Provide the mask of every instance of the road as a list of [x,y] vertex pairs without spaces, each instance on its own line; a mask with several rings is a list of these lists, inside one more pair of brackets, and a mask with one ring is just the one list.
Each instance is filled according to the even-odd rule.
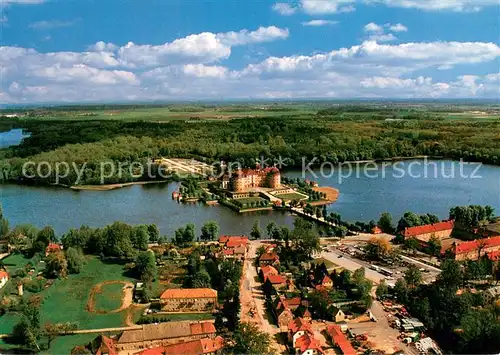
[[279,328],[276,326],[270,323],[266,316],[265,300],[265,296],[262,290],[262,285],[258,277],[256,269],[253,264],[256,255],[256,251],[260,244],[260,242],[251,241],[245,262],[244,269],[244,278],[240,290],[241,314],[241,321],[256,324],[260,330],[271,335],[271,347],[275,353],[281,353],[282,350],[275,337],[279,332]]

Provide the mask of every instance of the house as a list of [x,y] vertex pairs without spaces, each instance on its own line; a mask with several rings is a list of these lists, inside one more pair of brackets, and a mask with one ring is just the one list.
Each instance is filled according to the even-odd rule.
[[206,288],[195,288],[193,289],[168,289],[164,291],[160,297],[160,303],[162,311],[167,312],[214,312],[217,305],[217,290]]
[[495,236],[493,237],[485,238],[472,241],[463,242],[459,243],[455,242],[448,251],[455,259],[459,261],[468,260],[477,260],[479,256],[490,255],[493,257],[496,257],[498,251],[500,251],[500,236]]
[[440,222],[438,223],[425,225],[406,228],[404,230],[402,233],[405,239],[410,238],[415,238],[422,242],[428,242],[432,235],[436,236],[440,240],[446,239],[450,237],[453,231],[454,225],[453,219],[448,221]]
[[313,321],[312,320],[312,316],[311,313],[308,308],[305,304],[301,304],[295,311],[295,316],[304,319],[304,321],[309,322]]
[[115,349],[122,355],[130,355],[135,354],[139,351],[145,349],[167,346],[181,342],[186,342],[208,338],[215,339],[216,335],[216,329],[214,323],[210,321],[195,322],[193,321],[181,321],[177,322],[171,322],[141,325],[143,326],[138,329],[124,330],[114,341]]
[[45,254],[46,258],[49,254],[58,252],[62,251],[62,246],[58,244],[54,243],[49,243],[47,247],[46,246]]
[[100,335],[91,342],[90,345],[91,350],[92,354],[99,355],[118,355],[118,353],[115,348],[115,341],[111,338],[106,336]]
[[339,308],[334,306],[330,306],[330,310],[332,313],[332,319],[337,323],[345,321],[346,317],[345,313]]
[[294,316],[290,308],[286,307],[286,308],[277,309],[276,312],[276,316],[277,322],[281,332],[286,332],[290,329],[288,329],[288,325],[293,321],[294,317]]
[[279,264],[279,258],[277,254],[273,251],[271,252],[266,252],[262,254],[259,258],[259,266],[271,265],[274,266]]
[[3,288],[9,279],[9,274],[4,270],[0,270],[0,289]]
[[298,338],[295,343],[294,348],[296,354],[305,355],[314,355],[318,354],[323,353],[319,340],[315,338],[313,334],[306,333]]
[[281,275],[268,275],[266,281],[270,282],[275,288],[279,289],[287,286],[287,279],[285,276]]
[[296,342],[298,338],[307,333],[308,334],[313,335],[314,333],[312,329],[311,322],[305,320],[299,317],[294,319],[293,321],[289,323],[288,328],[288,339],[291,344],[295,349]]
[[197,340],[185,342],[180,342],[175,344],[164,346],[147,349],[136,353],[136,355],[176,355],[180,354],[199,355],[207,355],[214,354],[218,351],[222,349],[224,344],[224,339],[218,335],[215,339],[205,338]]
[[267,265],[262,267],[261,266],[259,273],[263,282],[267,280],[267,277],[271,275],[278,275],[279,273],[273,266]]
[[322,280],[321,282],[321,286],[323,286],[325,288],[332,288],[333,286],[333,282],[331,278],[327,275],[325,275]]
[[342,331],[339,325],[331,325],[327,327],[327,333],[331,340],[333,345],[339,348],[342,354],[349,355],[353,355],[357,354],[356,350],[353,347]]
[[244,236],[221,236],[219,239],[219,244],[223,247],[222,254],[223,259],[236,259],[242,261],[244,260],[248,247],[248,237]]
[[248,237],[243,235],[239,236],[230,236],[224,235],[219,237],[219,243],[222,247],[226,247],[231,248],[242,244],[246,246],[248,245]]

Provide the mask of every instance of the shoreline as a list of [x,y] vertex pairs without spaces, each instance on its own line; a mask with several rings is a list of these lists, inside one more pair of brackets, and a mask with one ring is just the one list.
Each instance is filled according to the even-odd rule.
[[111,184],[97,185],[79,185],[69,186],[70,189],[80,191],[108,191],[112,190],[131,186],[136,185],[142,185],[153,184],[168,183],[172,181],[165,180],[163,181],[140,181],[124,183]]
[[340,193],[339,189],[334,188],[329,186],[321,186],[317,187],[313,187],[313,191],[318,191],[326,194],[326,200],[310,202],[311,207],[312,206],[317,206],[328,205],[334,203],[338,200]]

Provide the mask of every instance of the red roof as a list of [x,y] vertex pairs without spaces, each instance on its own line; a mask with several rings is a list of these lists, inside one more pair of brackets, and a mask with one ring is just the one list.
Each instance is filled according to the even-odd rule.
[[493,261],[495,261],[499,259],[500,257],[500,250],[496,250],[498,251],[494,251],[487,253],[488,258]]
[[224,341],[222,337],[219,336],[212,340],[208,338],[185,342],[181,342],[176,344],[148,349],[139,352],[135,355],[161,355],[170,354],[175,355],[179,354],[196,355],[200,355],[210,353],[214,353],[222,348],[224,344]]
[[7,277],[7,279],[9,278],[9,274],[5,271],[4,270],[0,270],[0,279],[4,279],[2,278]]
[[294,347],[300,349],[300,352],[303,353],[307,350],[316,350],[321,353],[323,353],[323,351],[320,344],[320,341],[316,339],[313,335],[307,333],[297,339]]
[[164,291],[160,297],[162,299],[176,299],[197,298],[217,298],[217,291],[213,289],[205,288],[194,288],[192,289],[168,289]]
[[480,239],[473,241],[464,242],[456,245],[455,248],[455,254],[460,254],[467,253],[473,251],[478,250],[481,245],[484,248],[488,248],[498,246],[500,246],[500,236],[496,236],[494,237]]
[[117,355],[118,353],[115,348],[114,340],[110,338],[105,336],[101,336],[101,343],[99,347],[96,352],[96,355],[101,355],[105,354],[112,355]]
[[351,344],[342,332],[339,326],[337,325],[332,325],[327,327],[327,332],[330,336],[335,345],[337,345],[340,349],[343,354],[349,355],[353,355],[357,354],[356,350],[353,348]]
[[215,333],[216,333],[216,329],[214,323],[212,322],[203,322],[199,323],[194,323],[190,324],[191,332],[192,335]]
[[293,333],[295,333],[299,331],[307,331],[311,333],[312,334],[313,332],[311,327],[311,323],[307,321],[300,317],[298,317],[293,320],[288,326],[289,330]]
[[333,282],[329,276],[325,275],[321,283],[322,284],[333,283]]
[[248,237],[243,235],[239,236],[232,236],[224,235],[219,237],[219,243],[226,243],[230,240],[238,240],[244,242],[245,244],[248,243]]
[[442,222],[437,223],[419,226],[406,228],[403,232],[403,237],[412,237],[424,234],[434,233],[447,230],[452,230],[454,227],[454,220]]
[[224,255],[232,255],[234,254],[234,250],[232,249],[224,249],[223,252]]
[[237,247],[242,245],[245,246],[248,244],[248,240],[245,236],[245,239],[235,238],[231,238],[226,242],[225,246],[229,248],[232,248]]
[[276,253],[272,252],[267,252],[262,254],[259,259],[261,261],[275,261],[279,260],[279,258]]
[[50,252],[59,251],[62,249],[60,245],[55,243],[49,243],[47,247],[46,248],[46,252]]
[[286,277],[285,277],[281,275],[274,275],[272,274],[267,276],[267,281],[268,279],[271,283],[272,284],[282,284],[286,283],[287,280]]
[[267,265],[260,268],[263,276],[264,281],[266,280],[269,275],[278,275],[279,273],[273,266]]

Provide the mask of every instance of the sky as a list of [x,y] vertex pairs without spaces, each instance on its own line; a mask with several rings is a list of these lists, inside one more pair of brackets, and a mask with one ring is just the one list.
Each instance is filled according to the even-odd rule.
[[500,0],[177,0],[0,0],[0,104],[153,101],[285,99],[373,99],[394,98],[407,99],[476,98],[500,99]]

